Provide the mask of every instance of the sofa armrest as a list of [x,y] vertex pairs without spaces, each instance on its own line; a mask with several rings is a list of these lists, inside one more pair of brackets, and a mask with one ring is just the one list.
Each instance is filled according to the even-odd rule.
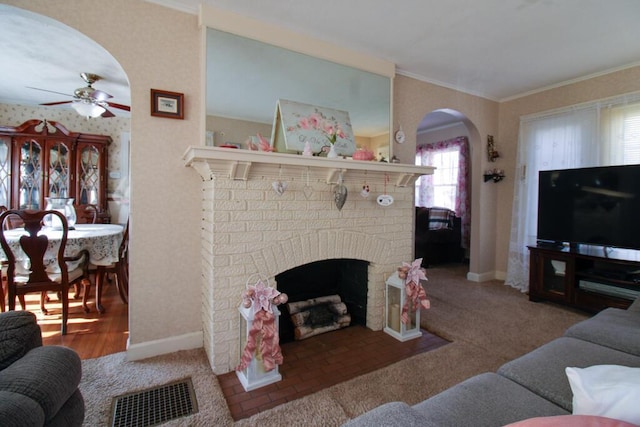
[[2,390],[0,390],[0,425],[7,426],[23,427],[40,426],[45,424],[45,416],[43,410],[37,402],[30,398],[18,393]]
[[38,347],[30,351],[24,356],[7,368],[0,372],[0,390],[20,394],[34,401],[42,408],[47,423],[56,415],[78,388],[82,374],[82,367],[81,360],[77,353],[70,348],[52,345]]
[[0,313],[0,344],[0,372],[22,357],[33,348],[42,346],[42,342],[41,331],[34,314],[27,311],[11,311]]

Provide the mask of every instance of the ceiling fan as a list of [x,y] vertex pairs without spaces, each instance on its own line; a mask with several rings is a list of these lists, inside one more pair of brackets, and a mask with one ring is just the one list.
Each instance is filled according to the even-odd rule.
[[51,106],[71,103],[71,106],[82,116],[94,118],[100,116],[106,118],[115,116],[107,107],[115,108],[127,111],[131,111],[129,106],[106,101],[114,96],[92,87],[92,84],[102,79],[96,74],[82,72],[80,76],[87,84],[87,86],[75,89],[74,94],[70,95],[38,88],[31,88],[33,89],[56,93],[67,96],[72,96],[75,100],[45,103],[39,104],[45,106]]

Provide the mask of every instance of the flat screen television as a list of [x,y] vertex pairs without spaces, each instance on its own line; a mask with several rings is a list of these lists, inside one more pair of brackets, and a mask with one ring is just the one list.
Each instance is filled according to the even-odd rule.
[[640,249],[640,165],[598,167],[543,171],[539,171],[538,215],[537,234],[538,244],[584,244],[633,249]]

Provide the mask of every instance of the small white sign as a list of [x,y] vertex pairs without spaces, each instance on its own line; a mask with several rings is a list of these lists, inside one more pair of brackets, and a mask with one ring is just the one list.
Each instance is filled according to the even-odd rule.
[[387,194],[383,195],[379,195],[377,199],[377,203],[382,206],[387,206],[391,205],[394,201],[393,197],[390,195],[385,195]]

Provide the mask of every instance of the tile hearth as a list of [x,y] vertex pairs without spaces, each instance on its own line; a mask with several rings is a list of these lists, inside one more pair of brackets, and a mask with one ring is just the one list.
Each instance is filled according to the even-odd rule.
[[362,326],[353,326],[317,336],[305,340],[286,343],[281,346],[285,362],[278,368],[283,380],[249,392],[245,392],[235,373],[231,372],[217,376],[232,416],[236,420],[245,418],[287,402],[297,399],[364,374],[372,372],[414,355],[436,349],[449,343],[448,341],[424,331],[422,337],[402,343],[381,331],[374,331]]

